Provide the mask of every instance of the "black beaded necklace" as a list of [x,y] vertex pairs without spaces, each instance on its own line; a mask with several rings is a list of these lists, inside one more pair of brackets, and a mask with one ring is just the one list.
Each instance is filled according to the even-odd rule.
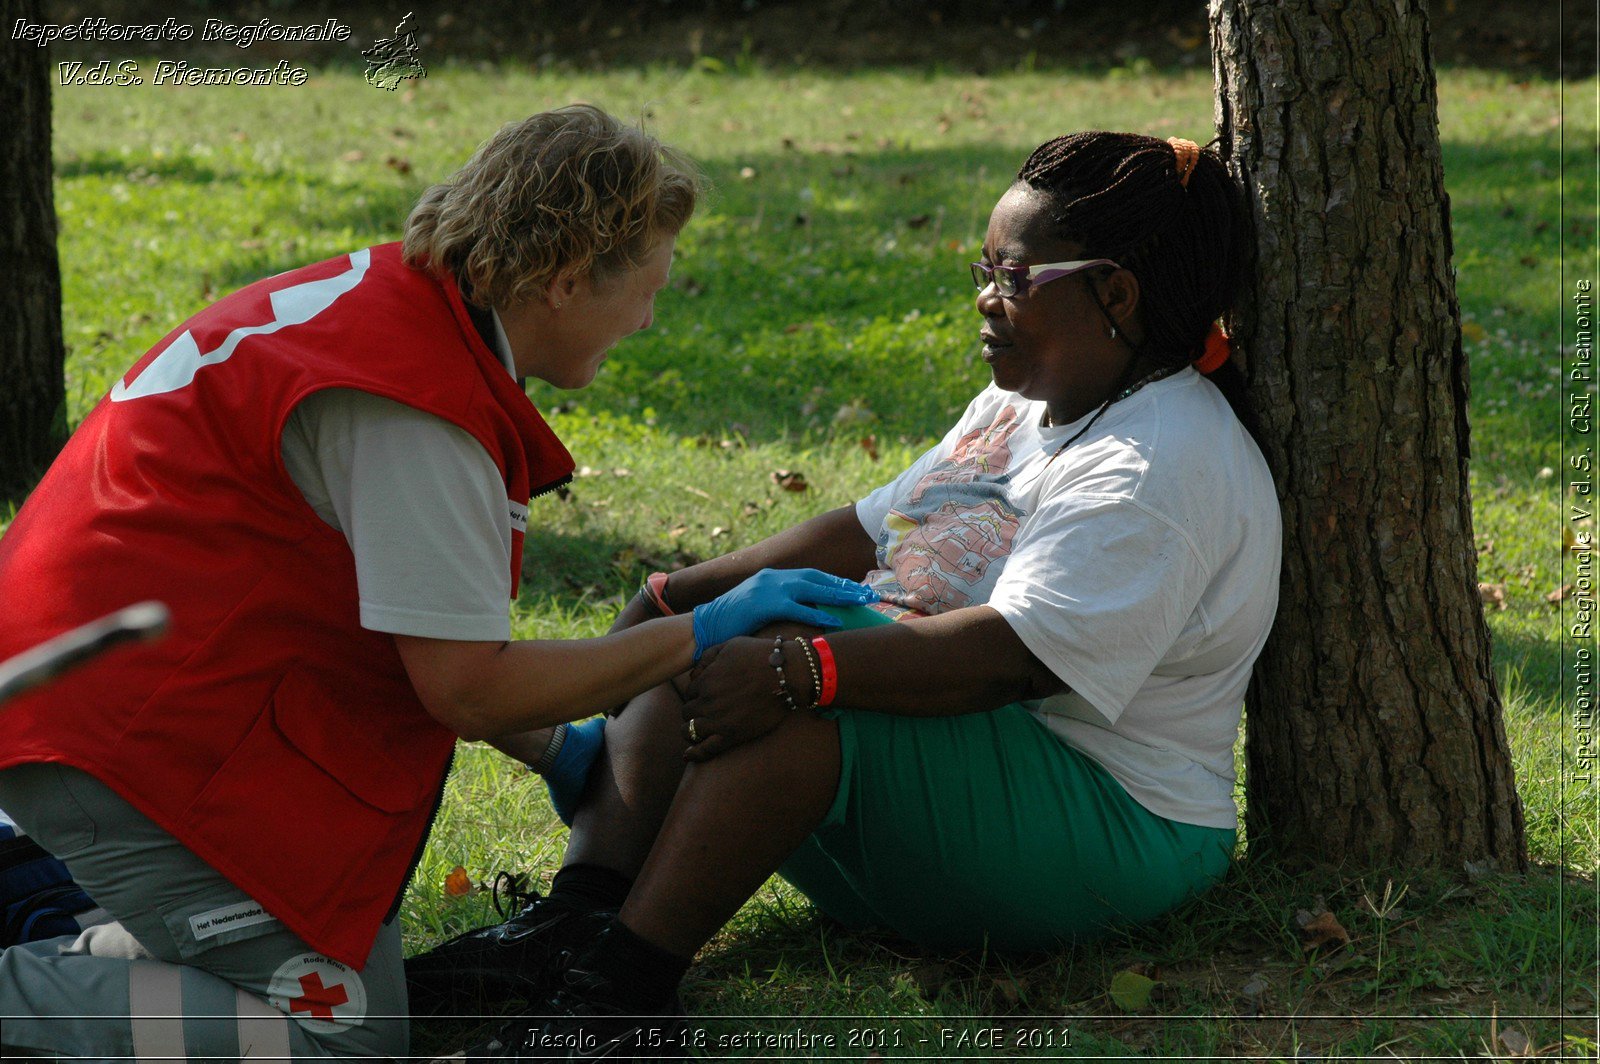
[[[1082,437],[1105,412],[1113,404],[1129,397],[1147,385],[1174,375],[1186,367],[1187,363],[1158,368],[1106,400],[1085,425],[1057,448],[1047,461],[1046,465],[1052,462],[1072,444]],[[1052,427],[1053,423],[1047,405],[1041,423],[1041,427]]]

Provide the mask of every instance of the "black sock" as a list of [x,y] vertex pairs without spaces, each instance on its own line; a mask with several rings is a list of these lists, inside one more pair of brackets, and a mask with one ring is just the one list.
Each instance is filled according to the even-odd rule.
[[593,949],[579,963],[608,979],[616,993],[618,1003],[626,1010],[649,1013],[665,1006],[680,983],[693,958],[680,957],[643,938],[614,918]]
[[616,911],[621,907],[633,885],[632,879],[614,870],[595,864],[578,863],[562,867],[553,878],[548,897],[584,911]]

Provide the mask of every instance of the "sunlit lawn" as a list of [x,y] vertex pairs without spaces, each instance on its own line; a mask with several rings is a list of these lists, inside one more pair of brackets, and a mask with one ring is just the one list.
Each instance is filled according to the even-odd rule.
[[[353,70],[321,72],[301,89],[56,89],[56,156],[72,419],[77,420],[137,355],[206,301],[266,274],[397,236],[409,205],[429,180],[449,173],[499,122],[580,98],[638,118],[704,163],[718,194],[681,238],[672,287],[659,299],[656,327],[621,346],[587,392],[535,394],[584,467],[569,500],[536,503],[516,632],[524,637],[598,634],[644,571],[732,550],[876,486],[937,435],[985,381],[965,265],[976,253],[988,210],[1030,148],[1061,131],[1098,126],[1210,139],[1211,83],[1202,74],[1032,72],[990,77],[895,72],[852,75],[664,69],[575,76],[439,65],[416,87],[392,94],[367,87]],[[1562,168],[1569,202],[1593,203],[1594,84],[1570,85],[1563,157],[1556,86],[1473,72],[1445,72],[1440,91],[1461,300],[1472,367],[1473,483],[1481,580],[1503,589],[1505,608],[1489,615],[1537,873],[1526,879],[1394,872],[1402,917],[1380,918],[1385,877],[1330,871],[1297,879],[1244,863],[1221,889],[1152,928],[1050,957],[1013,960],[925,957],[889,940],[833,932],[780,884],[763,891],[704,955],[687,994],[695,1013],[772,1016],[775,1031],[800,1015],[1000,1017],[1008,1029],[1071,1027],[1073,1054],[1473,1054],[1509,1027],[1546,1046],[1564,1037],[1557,1022],[1515,1015],[1595,1010],[1593,802],[1563,784],[1557,590],[1560,586],[1560,256],[1593,255],[1592,215],[1561,228]],[[442,879],[458,863],[480,880],[505,867],[547,876],[558,864],[563,836],[533,779],[489,750],[464,750],[404,920],[411,949],[487,918],[485,897],[446,898]],[[1301,951],[1293,916],[1323,900],[1355,937],[1333,954]],[[1113,974],[1138,963],[1160,980],[1141,1017],[1125,1015],[1108,994]],[[891,1056],[931,1052],[914,1021],[883,1021],[903,1042],[857,1046]],[[810,491],[783,492],[771,477],[778,468],[802,472]],[[1565,1028],[1569,1050],[1593,1045],[1594,1024]],[[461,1028],[423,1029],[423,1049],[451,1043]],[[860,1020],[806,1021],[847,1039]],[[711,1033],[738,1032],[756,1021],[724,1020]]]

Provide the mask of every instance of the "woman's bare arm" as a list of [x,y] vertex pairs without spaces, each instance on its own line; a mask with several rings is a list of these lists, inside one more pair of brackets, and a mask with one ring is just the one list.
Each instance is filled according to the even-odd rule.
[[[836,662],[838,682],[835,704],[858,709],[913,716],[941,716],[993,710],[1011,701],[1042,698],[1065,689],[1061,681],[1029,651],[1002,616],[987,606],[976,606],[927,617],[826,635]],[[695,719],[698,742],[685,753],[690,760],[705,760],[769,731],[789,712],[779,698],[776,674],[770,663],[774,636],[735,639],[707,652],[695,674],[683,712],[685,721]],[[786,675],[799,703],[809,703],[814,687],[801,651],[790,642],[784,648]]]

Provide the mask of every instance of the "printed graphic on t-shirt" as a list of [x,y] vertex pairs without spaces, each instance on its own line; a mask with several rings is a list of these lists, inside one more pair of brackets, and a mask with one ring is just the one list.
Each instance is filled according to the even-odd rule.
[[1006,405],[991,424],[962,436],[948,457],[932,467],[916,484],[902,506],[890,510],[878,539],[878,567],[865,581],[887,597],[877,608],[897,619],[910,613],[931,615],[987,601],[1011,548],[1022,519],[1027,516],[1006,497],[1012,455],[1009,439],[1021,423],[1014,407]]

